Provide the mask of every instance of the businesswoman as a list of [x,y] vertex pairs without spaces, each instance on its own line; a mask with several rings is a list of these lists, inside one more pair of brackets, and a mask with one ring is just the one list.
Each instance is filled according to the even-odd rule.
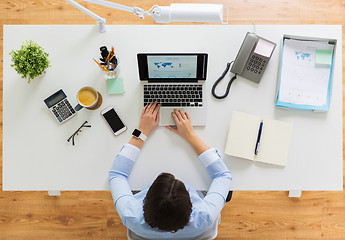
[[229,191],[232,178],[229,171],[216,150],[207,146],[197,135],[194,131],[191,122],[190,116],[186,113],[180,110],[175,110],[171,113],[177,127],[165,126],[170,130],[185,139],[192,147],[200,160],[212,178],[212,182],[205,197],[200,197],[196,190],[190,186],[175,178],[172,174],[166,173],[161,173],[150,186],[138,193],[133,195],[128,182],[128,178],[146,139],[158,126],[159,118],[159,104],[155,103],[149,103],[142,111],[138,129],[133,132],[133,136],[128,143],[123,146],[120,152],[116,157],[109,173],[109,179],[112,196],[115,204],[115,208],[125,226],[137,235],[149,239],[192,239],[211,234],[210,232],[218,222],[220,212],[224,205]]

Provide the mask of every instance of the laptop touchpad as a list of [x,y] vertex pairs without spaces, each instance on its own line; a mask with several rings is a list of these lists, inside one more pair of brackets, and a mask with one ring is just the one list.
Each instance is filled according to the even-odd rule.
[[159,126],[174,125],[175,125],[175,122],[173,118],[171,112],[172,114],[173,110],[172,108],[160,108],[160,117],[159,115],[160,119]]

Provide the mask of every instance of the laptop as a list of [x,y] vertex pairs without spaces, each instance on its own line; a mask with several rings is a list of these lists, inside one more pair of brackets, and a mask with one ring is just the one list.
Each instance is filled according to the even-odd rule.
[[137,55],[139,74],[142,90],[142,107],[152,102],[156,101],[161,105],[160,112],[160,119],[159,126],[172,125],[176,125],[171,113],[175,109],[180,109],[190,114],[193,126],[206,126],[206,108],[204,99],[203,84],[205,82],[207,73],[207,63],[208,55],[205,53],[138,53]]

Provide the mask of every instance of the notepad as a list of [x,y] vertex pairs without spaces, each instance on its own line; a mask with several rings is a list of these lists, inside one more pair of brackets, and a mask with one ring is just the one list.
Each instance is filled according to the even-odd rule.
[[110,78],[106,80],[108,81],[107,82],[108,94],[123,94],[124,92],[123,78]]
[[316,67],[330,67],[332,63],[333,51],[334,50],[324,49],[316,49],[315,56],[315,61]]
[[[272,119],[265,119],[258,116],[242,112],[234,111],[232,113],[225,149],[225,154],[245,159],[282,166],[286,166],[292,130],[292,123],[285,122]],[[263,120],[263,125],[262,130],[259,150],[257,155],[255,155],[255,150],[260,124]]]

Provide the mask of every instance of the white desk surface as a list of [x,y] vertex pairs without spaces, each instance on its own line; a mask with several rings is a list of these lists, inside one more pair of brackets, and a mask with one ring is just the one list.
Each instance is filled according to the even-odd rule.
[[[23,26],[4,26],[3,129],[3,190],[108,190],[108,172],[120,147],[130,139],[132,130],[138,126],[141,108],[139,99],[141,95],[139,82],[136,56],[137,52],[205,52],[209,53],[208,76],[205,84],[205,93],[208,109],[207,127],[196,129],[197,133],[211,146],[217,148],[233,175],[232,190],[343,190],[342,97],[342,26],[278,26],[256,26],[256,34],[277,43],[277,47],[262,79],[258,85],[240,77],[234,82],[228,97],[223,100],[217,100],[212,97],[210,91],[212,85],[224,70],[227,62],[234,59],[246,33],[253,30],[252,26],[213,25],[193,26],[185,25],[181,26],[147,25],[106,26],[107,33],[99,33],[97,26],[77,26],[63,25]],[[336,52],[332,94],[330,110],[326,113],[276,109],[274,104],[279,58],[280,42],[284,34],[331,38],[338,39]],[[230,117],[233,110],[243,111],[267,118],[271,118],[294,123],[287,167],[280,167],[258,163],[224,155],[224,149]],[[210,183],[210,178],[191,148],[187,143],[166,129],[160,127],[148,139],[130,177],[130,183],[133,189],[140,189],[153,180],[160,172],[167,171],[198,189],[207,189]],[[49,112],[43,100],[60,88],[64,90],[72,104],[76,104],[76,94],[78,89],[87,85],[93,86],[103,95],[104,101],[102,106],[97,110],[92,111],[83,109],[71,120],[60,126]],[[51,66],[44,77],[34,80],[29,84],[18,76],[11,66],[9,52],[14,49],[19,49],[23,41],[30,39],[38,43],[50,54]],[[120,62],[120,75],[125,80],[125,95],[107,95],[104,75],[91,58],[99,58],[99,49],[101,45],[114,46]],[[113,105],[129,128],[124,134],[116,137],[111,133],[100,115],[100,111],[109,105]],[[93,126],[84,130],[75,139],[76,145],[67,142],[67,138],[86,120]],[[229,77],[217,88],[222,93]]]

